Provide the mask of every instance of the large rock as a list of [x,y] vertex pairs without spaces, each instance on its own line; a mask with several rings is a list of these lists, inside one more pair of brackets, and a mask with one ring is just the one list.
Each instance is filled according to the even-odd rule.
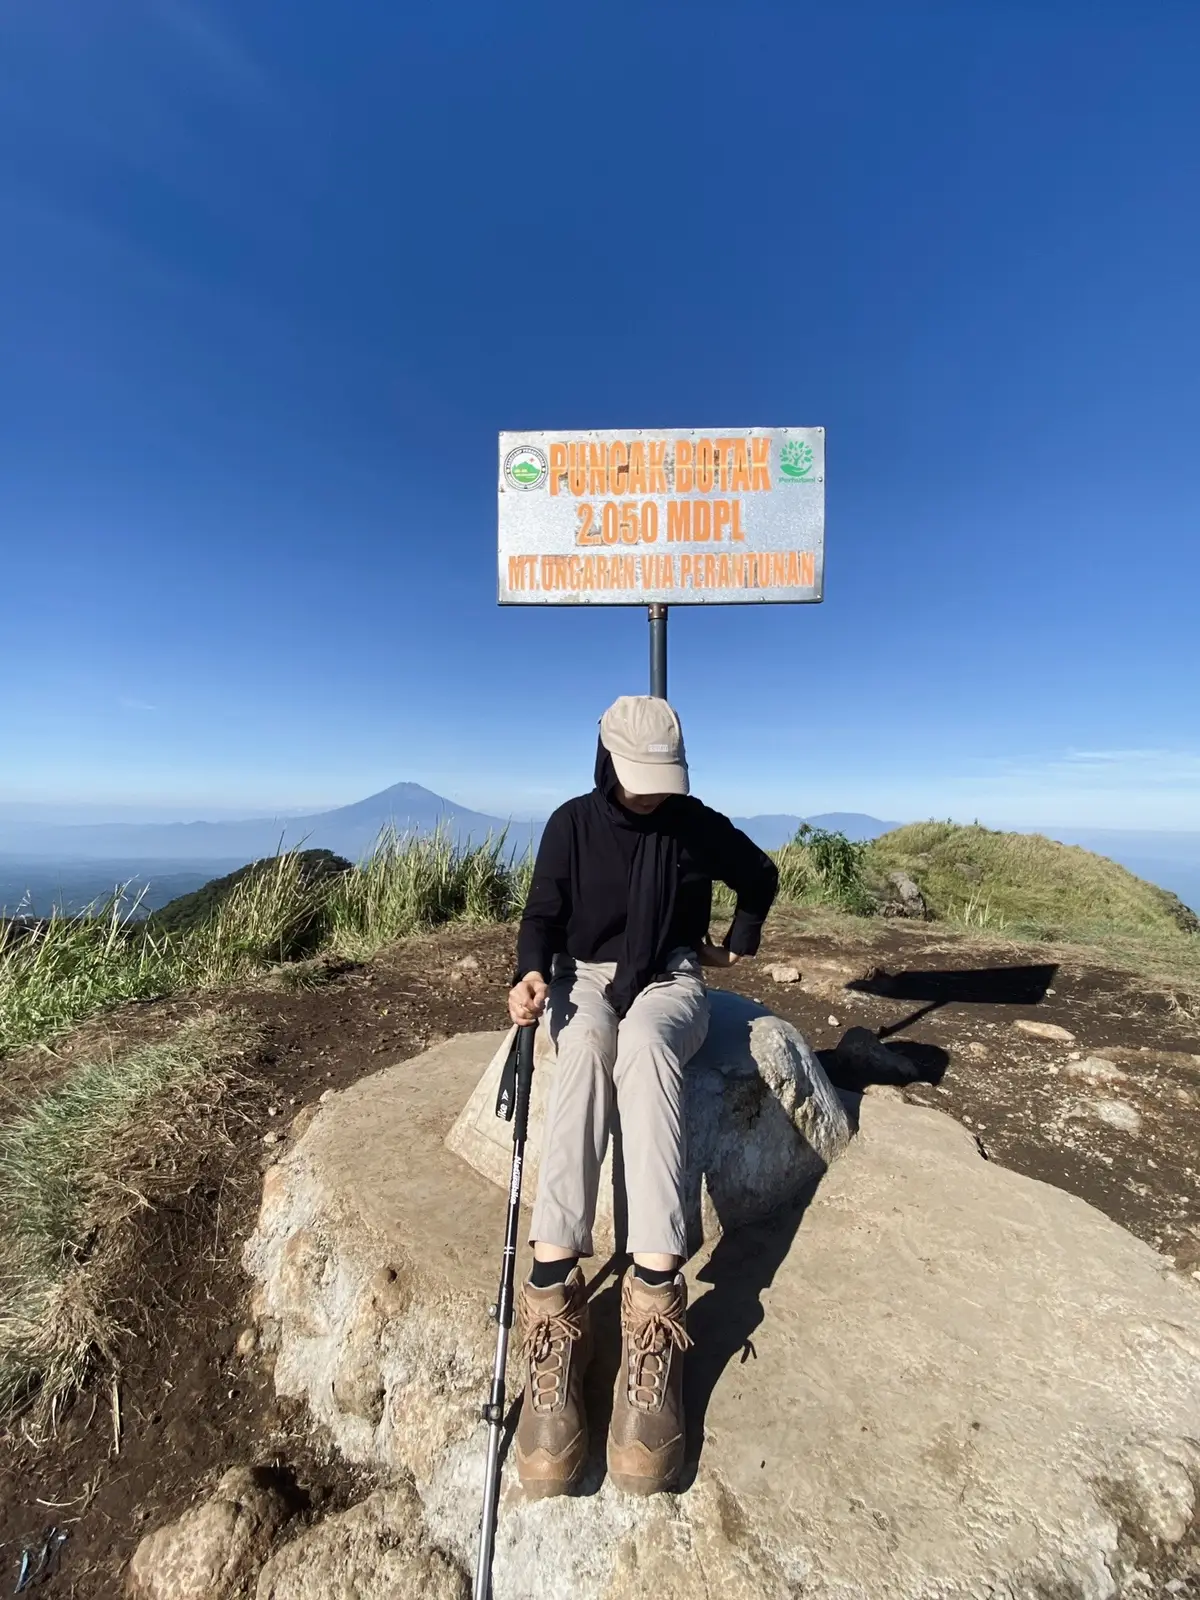
[[[710,1028],[704,1045],[688,1065],[685,1076],[688,1163],[685,1211],[692,1250],[722,1231],[763,1217],[811,1185],[848,1143],[850,1130],[844,1106],[798,1029],[760,1005],[730,992],[712,991]],[[512,1160],[512,1128],[494,1116],[499,1083],[512,1034],[505,1037],[447,1137],[447,1147],[507,1192]],[[537,1029],[524,1195],[530,1200],[536,1189],[546,1102],[558,1063],[547,1027]],[[594,1235],[597,1248],[623,1247],[623,1184],[613,1180],[614,1164],[620,1170],[619,1135],[604,1162]]]
[[186,1511],[178,1520],[155,1531],[139,1542],[126,1577],[126,1591],[132,1600],[237,1600],[254,1593],[254,1582],[276,1535],[288,1518],[291,1508],[275,1477],[269,1470],[239,1467],[225,1473],[211,1497]]
[[[595,1445],[582,1496],[527,1504],[506,1465],[495,1567],[495,1600],[663,1600],[718,1593],[729,1600],[1107,1600],[1164,1595],[1196,1569],[1200,1394],[1200,1292],[1158,1255],[1081,1200],[982,1160],[972,1135],[941,1113],[905,1104],[895,1091],[871,1090],[861,1105],[859,1134],[806,1204],[722,1238],[689,1265],[696,1347],[687,1359],[691,1460],[683,1493],[645,1502],[620,1496],[604,1478],[603,1445],[614,1363],[615,1283],[606,1279],[595,1296],[599,1354],[587,1390]],[[495,1332],[484,1316],[498,1273],[504,1197],[445,1148],[445,1134],[499,1042],[490,1036],[450,1043],[334,1097],[266,1181],[260,1225],[247,1250],[265,1335],[277,1344],[276,1387],[306,1400],[351,1458],[415,1480],[423,1522],[412,1534],[472,1570],[486,1444],[477,1409],[487,1390]]]
[[263,1568],[257,1585],[256,1600],[469,1600],[470,1586],[464,1569],[429,1541],[419,1500],[410,1486],[403,1482],[376,1493],[352,1509],[328,1518],[280,1550]]

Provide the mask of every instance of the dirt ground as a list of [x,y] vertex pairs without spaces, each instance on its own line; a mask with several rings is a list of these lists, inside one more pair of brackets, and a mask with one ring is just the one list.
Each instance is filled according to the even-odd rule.
[[[201,1181],[180,1201],[140,1215],[140,1274],[120,1311],[119,1437],[110,1387],[100,1385],[73,1408],[49,1444],[17,1436],[0,1442],[0,1585],[14,1593],[24,1549],[37,1556],[54,1528],[67,1534],[57,1561],[35,1586],[38,1593],[89,1600],[116,1600],[129,1557],[143,1533],[177,1516],[235,1463],[274,1464],[290,1483],[297,1524],[362,1497],[366,1487],[311,1431],[298,1407],[275,1399],[266,1368],[238,1337],[250,1322],[239,1251],[257,1212],[260,1173],[286,1147],[292,1119],[332,1090],[461,1031],[503,1027],[513,941],[512,929],[451,930],[403,945],[367,966],[313,970],[310,988],[277,981],[222,999],[258,1028],[262,1043],[244,1067],[250,1081],[231,1147],[213,1157]],[[794,1020],[847,1088],[855,1083],[832,1053],[847,1028],[865,1024],[906,1056],[919,1075],[904,1094],[950,1113],[973,1130],[988,1158],[1081,1195],[1188,1271],[1200,1275],[1200,1018],[1124,974],[1025,950],[974,943],[937,926],[869,923],[815,927],[798,912],[774,917],[760,958],[713,977]],[[175,1000],[132,1008],[87,1030],[88,1048],[167,1034],[201,1003]],[[1020,1030],[1017,1021],[1053,1024],[1073,1037],[1049,1040]],[[780,961],[800,967],[801,981],[777,982],[766,969]],[[29,1070],[45,1077],[45,1059]]]

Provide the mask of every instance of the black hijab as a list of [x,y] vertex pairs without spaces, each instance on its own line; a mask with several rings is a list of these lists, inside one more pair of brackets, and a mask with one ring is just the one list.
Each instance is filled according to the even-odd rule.
[[614,798],[618,780],[609,751],[599,742],[595,770],[595,799],[599,810],[613,828],[635,834],[629,876],[626,926],[615,975],[606,993],[619,1018],[625,1016],[639,993],[663,969],[675,906],[680,854],[678,841],[668,829],[670,801],[645,816],[627,811]]

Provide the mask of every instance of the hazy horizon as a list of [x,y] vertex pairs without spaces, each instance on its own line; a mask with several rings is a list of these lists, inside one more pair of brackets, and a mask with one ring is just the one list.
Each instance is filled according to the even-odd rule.
[[[335,806],[309,810],[293,806],[221,817],[198,806],[183,808],[179,818],[165,819],[161,809],[120,806],[56,809],[54,823],[33,802],[0,803],[0,907],[12,912],[24,900],[33,914],[46,915],[54,902],[74,911],[104,896],[115,884],[133,882],[135,891],[149,889],[144,905],[150,909],[284,843],[293,849],[307,843],[334,848],[355,860],[371,846],[379,816],[367,806],[367,815],[303,838],[285,835],[282,823],[338,815],[346,808]],[[1110,856],[1139,876],[1170,890],[1200,914],[1200,830],[1092,829],[1035,822],[1000,824],[988,818],[942,816],[935,820],[975,821],[1007,831],[1036,832]],[[855,837],[924,817],[886,817],[862,807],[789,807],[777,812],[758,806],[734,815],[744,822],[769,824],[757,841],[773,849],[788,836],[782,821],[813,817],[850,828]],[[537,827],[553,807],[536,818],[508,818],[491,806],[464,807],[452,797],[403,780],[377,793],[416,788],[434,804],[432,808],[409,793],[412,826],[431,827],[440,807],[458,814],[472,837],[491,823]],[[217,829],[217,838],[187,838],[187,823]],[[347,805],[352,814],[364,808],[374,796],[356,796]],[[87,821],[63,822],[63,816],[84,817]],[[279,821],[278,838],[267,824]]]
[[[586,787],[564,790],[541,810],[510,811],[486,799],[468,800],[461,795],[447,794],[422,781],[405,778],[386,783],[369,794],[357,793],[331,801],[290,802],[245,807],[210,805],[202,800],[177,804],[89,801],[0,800],[0,854],[3,850],[3,824],[27,822],[50,827],[88,826],[110,824],[151,825],[173,823],[284,819],[323,814],[351,805],[403,783],[413,783],[457,807],[516,822],[542,822],[555,806]],[[1144,827],[1128,822],[1111,825],[1081,823],[1076,820],[955,814],[942,808],[896,818],[884,807],[863,803],[798,805],[794,802],[780,806],[763,804],[737,809],[737,815],[754,817],[775,814],[805,816],[845,812],[901,823],[928,820],[946,820],[966,825],[977,822],[996,831],[1034,832],[1126,833],[1200,838],[1200,824],[1191,828],[1174,826]],[[718,807],[733,815],[735,808]],[[701,797],[716,805],[707,793]]]

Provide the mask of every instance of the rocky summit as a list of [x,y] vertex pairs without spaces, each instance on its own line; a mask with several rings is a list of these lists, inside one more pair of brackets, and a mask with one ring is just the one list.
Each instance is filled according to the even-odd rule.
[[[619,1600],[721,1593],[728,1600],[1104,1600],[1182,1592],[1177,1574],[1194,1558],[1200,1485],[1200,1293],[1191,1279],[1079,1198],[985,1161],[974,1135],[948,1117],[879,1087],[848,1101],[858,1128],[847,1148],[770,1216],[712,1236],[688,1267],[693,1297],[687,1399],[691,1447],[682,1493],[646,1501],[626,1499],[604,1479],[603,1444],[615,1357],[615,1277],[603,1261],[592,1262],[599,1351],[587,1386],[594,1455],[581,1495],[529,1504],[506,1467],[495,1562],[495,1600]],[[327,1518],[278,1551],[257,1579],[260,1600],[306,1595],[317,1572],[325,1595],[467,1595],[481,1500],[485,1437],[479,1418],[495,1342],[486,1313],[498,1272],[504,1195],[447,1146],[447,1136],[486,1078],[503,1036],[462,1035],[327,1099],[297,1145],[266,1173],[261,1214],[244,1259],[257,1282],[255,1312],[280,1394],[302,1397],[348,1459],[374,1469],[381,1487],[358,1507]],[[818,1064],[802,1058],[812,1101],[830,1093]],[[762,1072],[762,1093],[784,1102]]]

